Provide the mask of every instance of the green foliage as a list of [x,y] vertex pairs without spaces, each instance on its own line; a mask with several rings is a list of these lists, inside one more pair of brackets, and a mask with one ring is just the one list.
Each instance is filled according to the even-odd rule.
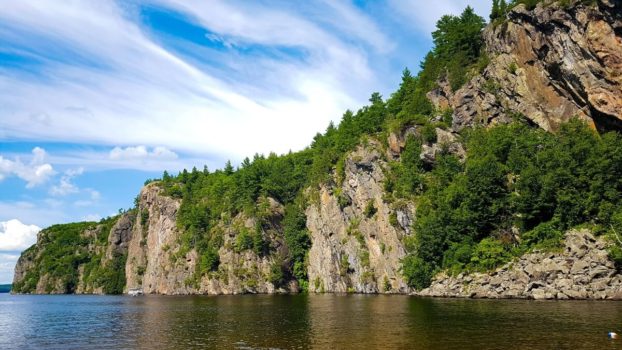
[[[91,250],[97,247],[104,249],[112,227],[119,217],[102,219],[99,225],[93,222],[74,223],[50,226],[41,232],[41,245],[31,247],[23,253],[34,259],[34,268],[28,270],[24,280],[14,286],[14,291],[22,293],[29,293],[34,292],[41,277],[46,276],[52,281],[61,281],[62,285],[61,291],[65,293],[73,293],[78,286],[79,269],[83,267],[83,279],[85,286],[96,288],[101,287],[104,293],[111,294],[117,294],[122,293],[125,286],[125,266],[127,255],[118,253],[114,253],[111,260],[103,260],[102,254],[94,254]],[[48,291],[52,291],[56,286],[49,284],[43,287]],[[97,235],[84,234],[88,229]]]
[[289,260],[290,268],[294,276],[299,282],[304,281],[308,281],[307,272],[307,253],[311,246],[311,241],[306,226],[306,217],[303,210],[302,205],[293,203],[286,206],[285,211],[285,215],[283,221],[283,228],[285,239],[289,252]]
[[457,243],[453,242],[449,245],[448,249],[444,252],[443,257],[442,266],[446,268],[449,272],[451,274],[455,275],[467,269],[467,268],[471,262],[471,258],[473,254],[473,249],[474,249],[472,241],[466,241]]
[[[421,65],[421,70],[415,78],[408,69],[404,70],[400,87],[387,102],[387,112],[392,116],[391,123],[393,130],[416,124],[423,124],[434,111],[433,107],[425,95],[437,86],[439,79],[445,77],[454,91],[461,87],[469,78],[473,72],[481,72],[488,64],[488,57],[482,53],[483,41],[481,34],[485,24],[484,20],[475,13],[472,8],[467,7],[460,16],[444,16],[437,22],[436,31],[432,34],[435,47],[425,58]],[[451,125],[450,121],[447,125]]]
[[369,268],[370,266],[370,255],[368,250],[364,249],[363,249],[359,251],[359,259],[362,267],[365,268]]
[[235,246],[236,253],[237,252],[243,252],[241,251],[252,249],[254,241],[253,240],[253,234],[252,236],[250,232],[246,227],[242,227],[239,231],[236,237]]
[[498,19],[502,19],[506,17],[507,12],[509,9],[508,3],[504,0],[493,0],[492,11],[491,10],[490,18],[491,22],[492,22]]
[[217,271],[220,263],[220,258],[217,250],[213,248],[209,248],[200,258],[200,262],[199,266],[201,275],[205,274],[206,272]]
[[340,269],[340,274],[342,277],[347,275],[350,271],[349,256],[346,254],[342,254],[340,260],[339,271]]
[[[78,282],[78,267],[91,259],[87,250],[89,240],[81,235],[86,229],[95,227],[95,223],[90,222],[50,226],[41,233],[41,242],[45,245],[45,249],[36,265],[39,269],[36,275],[37,277],[46,274],[56,279],[60,279],[63,284],[63,290],[66,294],[74,292]],[[32,279],[29,286],[25,286],[27,290],[20,290],[20,292],[31,292],[37,284]],[[27,280],[33,276],[27,276]]]
[[385,191],[392,193],[398,198],[406,198],[419,193],[424,189],[424,180],[422,175],[424,170],[423,163],[419,155],[422,150],[422,142],[411,135],[407,138],[404,150],[402,152],[400,162],[395,162],[391,164],[391,170],[385,183]]
[[[442,156],[426,178],[426,191],[420,196],[415,228],[417,239],[408,247],[409,254],[404,260],[403,271],[412,287],[424,287],[428,284],[431,271],[445,269],[455,273],[464,270],[488,270],[505,262],[513,255],[532,249],[559,249],[565,230],[585,222],[608,228],[615,220],[615,215],[622,207],[622,139],[616,132],[600,135],[578,120],[561,125],[557,133],[553,134],[518,123],[485,129],[476,129],[466,134],[467,160],[463,167],[450,156]],[[520,244],[507,234],[513,226],[523,232]],[[611,254],[616,255],[615,247]]]
[[609,239],[610,243],[608,249],[609,257],[615,262],[617,267],[620,268],[622,265],[622,237],[619,232],[622,232],[622,209],[619,209],[616,213],[612,215],[610,224],[609,229],[607,235]]
[[363,215],[364,215],[368,218],[372,218],[376,213],[377,212],[377,208],[375,207],[374,202],[373,200],[368,200],[368,201],[363,211]]
[[[202,256],[218,249],[222,240],[221,233],[214,230],[224,218],[235,218],[240,212],[252,217],[259,215],[257,211],[258,203],[262,198],[271,197],[287,207],[283,223],[286,242],[290,253],[288,259],[290,272],[299,282],[306,281],[306,254],[310,245],[303,214],[306,203],[300,199],[304,188],[313,188],[323,182],[331,181],[334,174],[338,184],[344,179],[346,154],[356,147],[363,136],[380,134],[392,128],[400,129],[407,126],[423,125],[422,139],[408,141],[402,156],[402,162],[394,164],[396,168],[386,185],[395,184],[396,197],[406,197],[423,192],[422,164],[419,155],[422,142],[435,142],[436,133],[427,120],[433,109],[426,96],[441,76],[447,76],[455,89],[466,80],[469,69],[480,59],[482,20],[469,7],[459,16],[447,16],[440,20],[433,36],[436,48],[428,56],[422,66],[422,71],[415,77],[406,69],[403,73],[401,86],[386,103],[378,93],[372,94],[367,105],[355,112],[347,111],[338,125],[330,124],[324,133],[315,136],[311,145],[303,151],[281,155],[271,154],[267,156],[257,154],[251,159],[246,158],[236,169],[230,161],[226,163],[223,170],[210,171],[184,170],[174,177],[165,171],[159,184],[167,195],[182,200],[176,221],[182,234],[180,251],[175,255],[182,256],[193,248]],[[258,254],[265,254],[270,246],[263,232],[239,232],[234,245],[237,251],[252,249]],[[340,206],[344,207],[350,204],[350,200],[337,189],[336,193]],[[366,208],[366,215],[371,218],[377,209],[373,205]]]
[[414,254],[410,254],[402,259],[402,273],[405,277],[408,285],[418,290],[428,287],[433,276],[434,272],[433,266]]
[[343,194],[343,192],[341,188],[337,188],[334,190],[334,194],[337,198],[338,204],[340,207],[342,209],[351,204],[351,200],[350,199],[347,195]]
[[387,276],[385,274],[383,281],[383,290],[384,292],[388,292],[391,291],[392,287],[390,282]]
[[141,226],[145,228],[148,223],[149,218],[149,214],[148,210],[144,209],[140,212],[141,216],[140,215],[141,222]]
[[286,280],[285,276],[286,276],[281,263],[277,261],[272,264],[270,268],[270,273],[268,277],[268,281],[273,284],[277,288],[282,286],[285,282]]
[[437,29],[432,34],[435,46],[433,53],[435,55],[435,59],[441,63],[447,71],[447,76],[454,91],[463,85],[466,80],[469,67],[479,59],[483,43],[481,32],[485,25],[485,21],[475,13],[471,7],[467,7],[460,16],[453,16],[447,15],[442,17],[436,24]]
[[257,225],[257,226],[253,235],[252,236],[253,243],[252,244],[253,250],[255,254],[259,256],[263,256],[267,254],[269,249],[269,245],[267,240],[264,239],[263,232],[261,226],[262,225]]
[[508,71],[512,74],[516,74],[518,67],[516,63],[514,62],[512,62],[508,67]]
[[491,270],[504,263],[508,262],[512,257],[507,246],[497,239],[489,237],[479,242],[474,248],[471,261],[474,270],[483,271]]
[[[341,190],[347,155],[369,135],[385,141],[389,132],[401,132],[413,126],[417,135],[409,135],[399,161],[390,161],[384,184],[387,202],[397,203],[404,198],[417,201],[417,219],[414,225],[415,235],[406,238],[407,254],[402,261],[402,272],[411,287],[422,288],[428,285],[433,274],[443,268],[453,272],[491,269],[508,260],[514,253],[530,249],[553,249],[558,246],[564,230],[579,224],[591,223],[609,231],[614,242],[615,232],[622,231],[622,220],[617,216],[622,208],[622,142],[619,135],[611,133],[600,136],[579,122],[562,125],[558,133],[550,134],[524,125],[519,117],[513,125],[464,132],[468,155],[465,163],[446,152],[439,153],[433,165],[424,164],[419,157],[424,143],[436,143],[436,127],[450,127],[453,111],[435,111],[426,95],[444,78],[455,91],[489,64],[489,59],[482,51],[484,21],[468,6],[460,16],[445,16],[439,20],[433,36],[434,48],[425,58],[417,76],[405,68],[399,89],[385,102],[377,92],[372,94],[367,105],[355,112],[346,111],[338,125],[330,123],[324,133],[318,133],[309,147],[297,153],[258,155],[245,159],[236,167],[228,161],[222,170],[185,170],[172,177],[166,170],[155,186],[161,187],[166,195],[181,200],[177,218],[181,248],[174,254],[181,258],[194,248],[199,256],[199,265],[190,283],[196,283],[204,274],[217,271],[220,263],[218,251],[223,245],[223,226],[235,223],[240,213],[259,222],[254,229],[240,228],[233,245],[236,251],[252,250],[257,256],[270,254],[272,233],[282,230],[286,245],[281,262],[272,267],[269,278],[275,285],[294,277],[304,289],[308,285],[307,266],[311,243],[304,214],[310,198],[318,198],[318,186],[323,183],[330,185],[342,209],[352,202]],[[101,229],[95,238],[84,238],[79,233],[94,223],[53,226],[43,231],[44,250],[38,263],[14,289],[25,292],[33,290],[42,275],[62,276],[66,292],[76,289],[78,266],[83,266],[86,279],[112,293],[122,290],[125,282],[119,273],[126,257],[120,254],[101,267],[102,255],[91,255],[84,247],[105,245],[116,217],[100,221]],[[521,2],[532,8],[539,1],[514,1],[508,6],[505,0],[494,0],[491,20],[503,19],[510,7]],[[285,206],[284,216],[269,211],[268,196]],[[358,221],[353,221],[347,231],[364,246],[365,239],[358,230]],[[345,276],[350,268],[347,255],[342,254],[339,271]],[[611,255],[622,262],[622,242],[612,247]],[[371,200],[364,209],[364,215],[371,219],[377,210]],[[523,232],[520,243],[508,234],[514,227]],[[144,227],[149,222],[148,211],[140,211],[140,221]],[[430,115],[442,113],[442,123],[430,123]],[[394,212],[388,220],[397,227],[397,216]],[[495,92],[496,82],[490,81],[486,88]],[[512,63],[507,69],[514,74],[519,67]],[[247,286],[256,285],[257,279],[248,278]]]
[[421,130],[421,136],[424,143],[430,144],[434,143],[437,141],[437,137],[436,128],[434,125],[427,123],[429,124],[425,124]]
[[548,250],[559,248],[562,246],[564,236],[562,232],[556,228],[556,222],[551,221],[540,224],[531,230],[522,234],[522,242],[521,242],[526,249],[534,248]]
[[126,283],[125,268],[127,258],[127,254],[115,253],[113,255],[113,259],[107,262],[103,269],[101,270],[96,282],[97,285],[102,287],[103,292],[106,294],[122,294]]

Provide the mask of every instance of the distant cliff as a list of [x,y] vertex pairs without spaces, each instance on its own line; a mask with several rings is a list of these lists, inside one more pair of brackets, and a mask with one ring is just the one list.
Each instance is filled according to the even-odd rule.
[[441,20],[434,36],[436,47],[426,58],[422,70],[415,78],[406,70],[400,88],[386,100],[373,93],[369,104],[355,113],[347,111],[338,127],[332,124],[305,150],[284,155],[255,156],[234,169],[230,163],[215,172],[194,169],[172,176],[165,172],[162,178],[145,185],[131,210],[100,222],[56,225],[40,231],[36,245],[23,252],[15,268],[14,293],[123,293],[138,287],[146,293],[186,294],[290,293],[294,292],[415,293],[427,296],[619,299],[622,295],[622,281],[617,268],[622,260],[622,243],[617,235],[622,229],[622,140],[615,131],[622,130],[622,2],[604,1],[545,1],[530,9],[521,3],[487,26],[471,11]]

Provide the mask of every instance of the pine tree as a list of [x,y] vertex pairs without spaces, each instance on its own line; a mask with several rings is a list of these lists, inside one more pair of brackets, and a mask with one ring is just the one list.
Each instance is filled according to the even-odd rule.
[[508,9],[508,5],[506,1],[507,0],[502,0],[500,1],[499,10],[499,16],[501,17],[505,17],[507,13]]
[[230,175],[234,173],[234,170],[230,160],[229,159],[226,163],[224,170],[224,171],[226,175]]
[[499,0],[493,0],[492,9],[490,16],[490,20],[493,21],[500,17],[500,5]]

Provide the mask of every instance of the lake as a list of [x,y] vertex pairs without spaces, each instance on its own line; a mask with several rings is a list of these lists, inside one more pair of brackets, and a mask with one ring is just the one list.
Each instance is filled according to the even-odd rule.
[[0,298],[0,349],[204,349],[359,349],[363,348],[392,349],[622,349],[622,340],[608,340],[607,331],[622,330],[622,302],[423,299],[398,295],[287,295],[279,296],[257,295],[229,296],[143,296],[135,298],[124,296],[17,296],[2,294]]

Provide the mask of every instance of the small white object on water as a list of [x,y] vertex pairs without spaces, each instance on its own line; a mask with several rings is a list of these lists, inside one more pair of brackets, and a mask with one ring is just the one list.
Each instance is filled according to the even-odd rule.
[[608,334],[608,338],[613,339],[618,339],[618,334],[614,332],[609,332]]
[[138,288],[134,288],[136,289],[130,289],[128,292],[129,295],[135,297],[141,295],[143,295],[143,293],[142,289]]

